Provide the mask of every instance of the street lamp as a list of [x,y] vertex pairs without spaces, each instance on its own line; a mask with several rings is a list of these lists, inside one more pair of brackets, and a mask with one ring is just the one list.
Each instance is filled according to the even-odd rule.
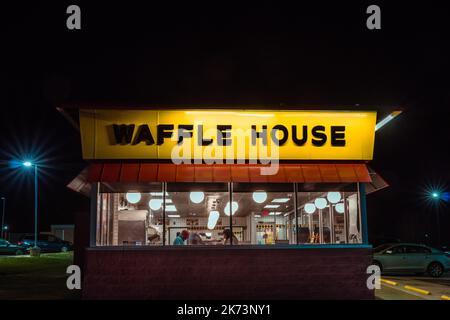
[[4,238],[4,233],[5,227],[4,223],[5,213],[5,207],[6,199],[5,197],[1,197],[2,203],[2,212],[1,229],[1,238]]
[[34,245],[33,249],[37,249],[36,251],[39,249],[37,245],[38,231],[37,221],[38,219],[38,167],[36,163],[33,164],[32,162],[28,161],[23,161],[23,166],[27,168],[34,167],[34,197],[35,195],[34,203],[34,207],[35,227],[35,234]]
[[439,247],[440,243],[440,225],[439,208],[439,204],[442,195],[441,192],[436,191],[432,191],[429,193],[429,197],[435,202],[436,202],[435,207],[436,205],[436,214],[437,232],[437,244]]
[[3,239],[7,239],[7,234],[9,231],[9,227],[8,225],[4,225],[2,232],[4,233],[3,238]]

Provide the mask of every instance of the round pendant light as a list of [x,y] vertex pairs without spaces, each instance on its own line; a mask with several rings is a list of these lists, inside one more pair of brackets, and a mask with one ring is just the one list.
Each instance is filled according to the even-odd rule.
[[345,210],[344,203],[340,202],[342,203],[337,203],[335,206],[335,210],[339,213],[344,213]]
[[254,201],[257,203],[262,203],[266,201],[267,199],[267,193],[263,191],[255,191],[252,196]]
[[316,200],[315,198],[314,205],[319,209],[323,209],[325,208],[327,204],[327,200],[324,198],[317,198]]
[[157,211],[157,210],[161,209],[163,200],[161,199],[151,199],[149,202],[149,206],[151,210]]
[[328,192],[327,197],[327,199],[329,202],[334,204],[339,202],[341,199],[341,193],[339,192]]
[[203,201],[205,197],[204,192],[200,191],[192,191],[194,192],[190,192],[190,199],[192,202],[197,204],[202,202]]
[[[233,201],[232,204],[231,215],[234,215],[237,211],[239,207],[238,203],[235,201]],[[227,216],[230,216],[230,204],[228,201],[225,207],[224,212]]]
[[126,198],[129,203],[133,204],[138,203],[141,199],[141,195],[142,194],[133,192],[130,192],[126,193]]
[[305,203],[304,209],[307,214],[311,214],[315,212],[316,208],[316,206],[312,203],[307,203],[306,205]]

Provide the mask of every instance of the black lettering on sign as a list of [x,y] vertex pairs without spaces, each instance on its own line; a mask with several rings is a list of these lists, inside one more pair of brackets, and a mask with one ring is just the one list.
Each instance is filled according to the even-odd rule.
[[181,144],[184,138],[192,138],[193,136],[193,125],[186,125],[180,124],[178,127],[178,144]]
[[[164,143],[164,138],[171,138],[173,133],[174,125],[168,124],[159,124],[157,127],[157,145],[160,145]],[[166,131],[169,130],[171,131]]]
[[322,146],[326,143],[327,139],[327,137],[325,133],[325,127],[323,126],[316,126],[312,128],[312,136],[314,137],[312,140],[312,144],[315,146]]
[[262,142],[265,147],[267,144],[267,125],[263,125],[262,128],[262,132],[257,132],[256,129],[256,125],[252,125],[251,127],[252,139],[252,145],[256,145],[256,139],[258,138],[262,138]]
[[213,141],[212,139],[203,139],[203,125],[198,125],[198,145],[201,146],[206,146],[210,145]]
[[344,146],[346,145],[345,134],[345,126],[331,126],[331,145],[334,146]]
[[[271,133],[271,138],[274,143],[279,146],[281,146],[285,144],[289,137],[288,130],[285,126],[281,125],[276,125],[272,128]],[[277,131],[281,131],[283,134],[282,138],[280,139],[277,138]]]
[[[292,125],[292,141],[297,146],[304,146],[310,138],[312,146],[324,146],[330,137],[330,145],[334,147],[342,147],[346,146],[345,126],[330,126],[330,136],[327,135],[327,131],[325,126],[321,125],[314,126],[311,131],[309,138],[308,125],[297,126],[299,125]],[[144,142],[148,145],[154,145],[155,141],[148,125],[145,124],[138,126],[136,135],[134,135],[136,124],[112,124],[115,144],[131,144],[135,145]],[[172,138],[175,133],[177,134],[177,143],[181,144],[185,138],[193,138],[194,125],[186,124],[179,124],[175,130],[175,125],[171,124],[159,124],[156,128],[156,142],[158,146],[164,144],[165,139]],[[289,139],[290,132],[286,126],[279,124],[270,129],[270,138],[277,146],[284,146]],[[232,136],[232,125],[217,125],[217,146],[231,146],[233,141]],[[251,142],[254,147],[257,143],[257,139],[262,139],[262,144],[267,147],[268,131],[268,125],[261,125],[261,131],[257,132],[257,125],[251,125]],[[203,133],[203,125],[197,125],[198,132],[196,139],[199,146],[206,146],[210,145],[214,142],[214,138],[204,138]]]
[[232,144],[231,133],[232,126],[230,125],[217,125],[218,137],[218,146],[229,146]]
[[292,138],[294,143],[298,146],[302,146],[306,143],[308,136],[307,130],[307,126],[302,126],[302,137],[300,140],[297,136],[297,127],[298,126],[294,125],[292,127],[293,136]]
[[131,143],[135,127],[134,123],[130,125],[122,124],[121,125],[113,124],[113,129],[116,142],[116,144],[129,144]]
[[138,144],[143,141],[148,145],[152,145],[155,143],[153,137],[149,128],[148,125],[142,125],[138,127],[138,131],[136,135],[136,137],[133,144]]

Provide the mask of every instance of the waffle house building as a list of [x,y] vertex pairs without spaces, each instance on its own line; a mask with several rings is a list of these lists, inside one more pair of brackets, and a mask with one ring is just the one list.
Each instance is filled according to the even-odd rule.
[[82,107],[75,109],[60,109],[63,114],[77,115],[70,120],[80,131],[83,158],[89,166],[70,183],[69,187],[90,197],[91,210],[79,217],[77,227],[82,234],[75,254],[83,267],[83,298],[90,299],[339,299],[350,298],[373,299],[375,293],[366,286],[366,270],[372,260],[367,228],[366,195],[380,187],[380,178],[367,166],[373,155],[377,113],[373,111],[311,110],[296,109],[182,108],[106,108]]

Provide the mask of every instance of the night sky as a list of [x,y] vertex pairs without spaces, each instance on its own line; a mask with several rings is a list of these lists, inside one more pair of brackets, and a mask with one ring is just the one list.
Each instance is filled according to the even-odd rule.
[[[2,5],[0,89],[1,106],[0,129],[0,194],[7,197],[6,221],[14,232],[31,232],[33,228],[33,173],[13,166],[10,160],[37,157],[43,166],[40,184],[40,229],[46,232],[51,224],[73,223],[75,211],[88,211],[88,199],[64,187],[87,165],[81,158],[79,134],[56,110],[57,106],[74,103],[120,105],[147,104],[217,106],[231,105],[348,106],[356,110],[355,104],[374,106],[374,109],[394,110],[398,105],[405,110],[403,114],[376,134],[375,156],[370,165],[386,179],[390,187],[368,197],[369,226],[370,238],[393,237],[408,241],[423,241],[426,232],[434,236],[436,209],[424,199],[425,189],[436,186],[449,192],[450,170],[450,101],[448,16],[442,2],[423,1],[421,5],[407,1],[373,2],[382,8],[382,30],[366,29],[366,9],[372,2],[314,1],[314,5],[300,1],[272,4],[268,2],[235,3],[216,1],[151,2],[131,1],[117,3],[94,1],[35,1],[12,6]],[[72,31],[66,29],[66,7],[78,3],[82,12],[82,30]],[[444,243],[450,243],[450,208],[441,200],[441,235]]]

